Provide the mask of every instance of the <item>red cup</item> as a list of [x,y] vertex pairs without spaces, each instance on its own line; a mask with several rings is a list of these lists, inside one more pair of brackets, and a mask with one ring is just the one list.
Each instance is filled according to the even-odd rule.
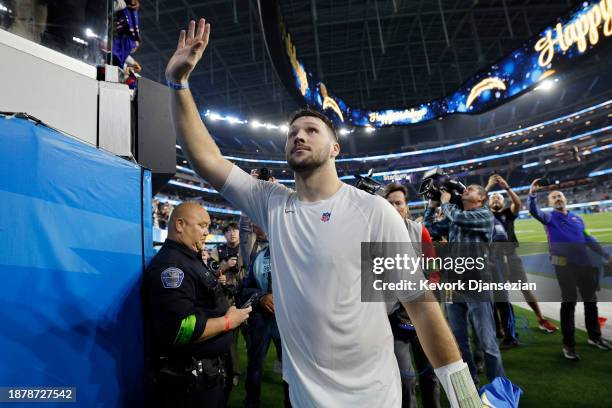
[[600,316],[599,318],[598,316],[599,326],[600,324],[600,329],[603,329],[608,319],[609,318]]

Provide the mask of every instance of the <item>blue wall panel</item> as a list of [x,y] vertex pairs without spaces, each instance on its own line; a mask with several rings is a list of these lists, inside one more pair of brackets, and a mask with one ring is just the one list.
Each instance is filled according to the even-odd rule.
[[133,164],[52,130],[25,120],[0,116],[0,312],[0,386],[76,386],[78,406],[95,407],[142,406],[143,341],[139,289],[145,254],[149,252],[151,231],[150,173]]

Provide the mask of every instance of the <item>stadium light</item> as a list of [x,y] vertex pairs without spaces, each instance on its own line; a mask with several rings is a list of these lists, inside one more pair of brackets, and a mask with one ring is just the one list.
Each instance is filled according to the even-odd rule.
[[99,36],[89,28],[86,28],[85,33],[86,37],[89,38],[99,38]]
[[[360,162],[379,161],[446,151],[453,150],[474,145],[493,142],[503,138],[507,138],[537,130],[542,130],[545,126],[554,125],[564,122],[572,118],[579,118],[581,114],[588,113],[600,108],[611,108],[612,99],[607,101],[588,107],[570,114],[553,119],[523,128],[495,135],[485,137],[464,142],[424,149],[405,152],[370,156],[363,156],[340,158],[336,160],[337,163],[344,162]],[[286,162],[281,160],[261,159],[255,159],[236,157],[232,157],[231,160],[255,163],[282,164]],[[252,128],[263,127],[267,125],[254,120],[250,122]],[[210,118],[209,110],[202,116]],[[539,133],[538,138],[544,137],[544,133]],[[494,150],[499,150],[499,146],[495,146]],[[181,146],[176,145],[179,150]],[[245,120],[244,123],[249,122]]]
[[86,41],[78,37],[72,37],[73,41],[79,44],[87,46],[89,44]]
[[[433,165],[429,165],[413,168],[401,169],[390,171],[379,172],[372,174],[372,177],[396,176],[413,173],[422,172],[438,167],[443,169],[474,164],[475,163],[481,164],[490,161],[523,154],[540,150],[553,146],[555,146],[581,139],[583,137],[606,132],[612,130],[612,125],[593,130],[574,136],[536,146],[510,152],[490,155],[448,163]],[[253,163],[262,163],[262,160],[254,159],[248,159],[240,158],[240,160]],[[286,164],[285,160],[267,160],[266,163],[282,164]],[[352,175],[346,175],[339,178],[342,180],[348,180],[356,178]],[[278,182],[283,183],[294,183],[294,180],[286,179],[279,179]],[[236,160],[237,158],[230,156],[223,156],[229,160]],[[548,158],[543,164],[550,164],[552,161]],[[366,174],[361,175],[366,177]]]
[[608,174],[612,173],[612,168],[608,168],[608,169],[601,170],[592,172],[588,174],[588,177],[594,177]]
[[522,166],[523,169],[532,167],[540,165],[539,164],[539,162],[534,162],[530,163],[524,164]]
[[534,88],[536,90],[547,91],[553,88],[554,84],[554,82],[553,81],[549,79],[545,79],[542,83]]
[[601,151],[610,149],[612,146],[612,144],[609,144],[605,145],[597,147],[591,149],[591,153],[595,153]]

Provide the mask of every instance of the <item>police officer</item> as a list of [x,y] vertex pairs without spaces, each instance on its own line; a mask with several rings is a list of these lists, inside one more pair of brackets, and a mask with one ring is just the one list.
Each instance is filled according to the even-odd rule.
[[209,213],[197,203],[185,202],[175,208],[170,217],[168,237],[161,249],[146,269],[143,281],[143,305],[145,332],[145,346],[147,381],[146,406],[165,407],[224,407],[228,394],[226,376],[231,375],[228,356],[233,339],[232,331],[248,318],[251,308],[239,309],[229,306],[221,288],[213,274],[202,263],[199,253],[203,248],[210,221]]

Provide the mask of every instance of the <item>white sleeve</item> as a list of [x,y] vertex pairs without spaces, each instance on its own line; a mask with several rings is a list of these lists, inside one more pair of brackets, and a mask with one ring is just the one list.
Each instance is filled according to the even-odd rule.
[[382,243],[383,256],[388,257],[394,257],[399,254],[403,257],[405,253],[409,259],[409,270],[405,269],[397,269],[391,270],[387,281],[394,282],[400,282],[403,280],[414,282],[415,290],[398,290],[394,292],[400,302],[409,302],[421,296],[425,291],[420,288],[420,282],[425,279],[420,263],[422,256],[420,252],[421,240],[419,235],[418,242],[414,242],[411,238],[406,226],[400,215],[397,212],[386,200],[380,198],[380,202],[374,212],[372,219],[373,237],[373,241]]
[[235,207],[248,215],[254,224],[262,228],[268,234],[268,209],[269,199],[272,194],[276,192],[285,192],[290,190],[281,184],[256,179],[238,167],[234,165],[225,183],[219,193],[230,202]]

